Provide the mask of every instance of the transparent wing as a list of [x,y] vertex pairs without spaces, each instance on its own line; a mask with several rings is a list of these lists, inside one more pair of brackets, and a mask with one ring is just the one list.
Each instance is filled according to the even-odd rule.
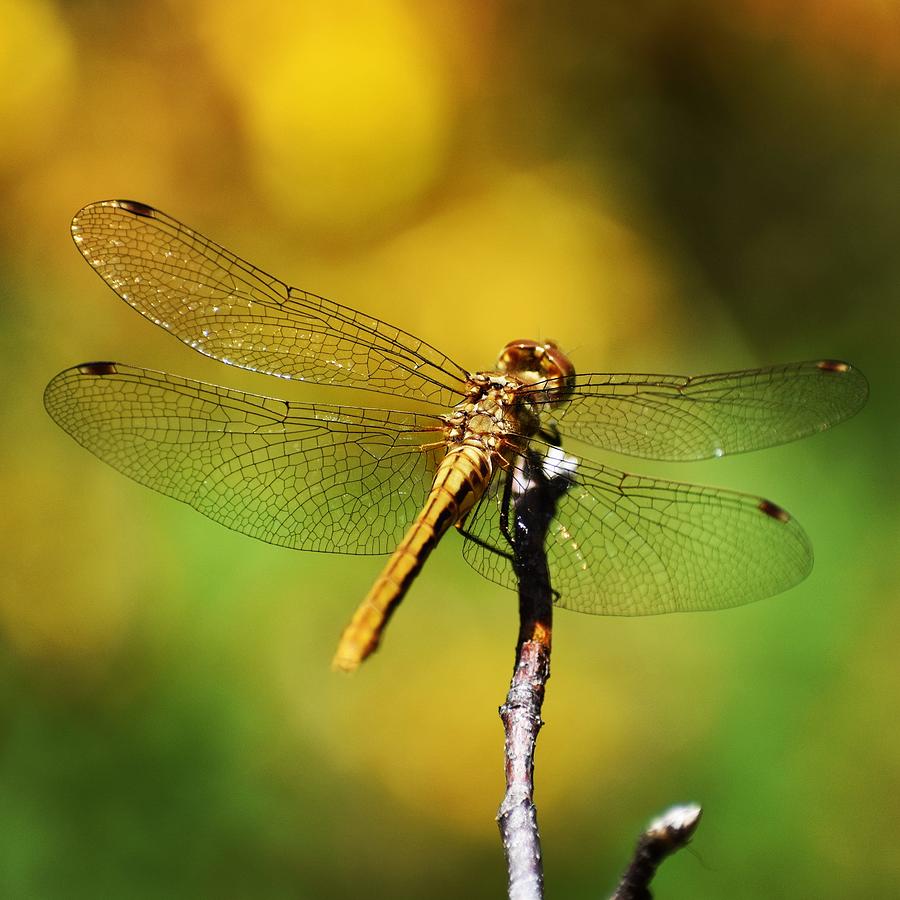
[[186,503],[223,525],[261,540],[290,548],[364,554],[390,553],[422,507],[442,450],[423,446],[441,439],[439,419],[396,411],[294,403],[262,397],[118,363],[90,363],[62,371],[46,387],[44,404],[54,421],[95,455],[139,482]]
[[819,360],[744,371],[698,376],[635,374],[587,374],[577,376],[571,400],[549,413],[563,434],[615,452],[659,460],[694,460],[759,449],[790,441],[827,429],[855,414],[865,402],[869,389],[861,371],[841,361]]
[[[812,550],[804,531],[785,511],[763,498],[724,490],[637,476],[587,462],[578,462],[569,488],[559,501],[546,543],[553,588],[559,593],[558,606],[585,613],[631,616],[720,609],[745,604],[783,591],[804,579],[812,567]],[[519,477],[507,471],[500,472],[464,526],[473,539],[464,541],[463,556],[482,576],[515,590],[516,580],[508,557],[510,546],[499,528],[506,496],[505,479]]]
[[110,200],[89,204],[74,217],[71,228],[76,245],[102,279],[139,313],[201,353],[239,367],[287,378],[363,388],[384,393],[402,393],[449,406],[457,402],[467,373],[438,350],[406,332],[334,302],[286,285],[158,210],[134,201]]

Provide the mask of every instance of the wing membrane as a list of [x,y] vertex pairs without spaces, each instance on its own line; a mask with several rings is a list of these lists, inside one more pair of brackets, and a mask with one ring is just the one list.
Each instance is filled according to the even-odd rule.
[[[784,510],[761,498],[725,490],[632,475],[580,460],[568,490],[560,500],[545,543],[553,587],[559,593],[558,606],[585,613],[630,616],[719,609],[745,604],[783,591],[805,578],[812,566],[812,550],[803,529]],[[505,494],[503,480],[517,475],[504,470],[496,478],[465,526],[474,539],[466,541],[462,550],[467,561],[485,577],[514,590],[517,582],[510,561],[502,555],[511,551],[498,526]]]
[[457,403],[467,372],[431,345],[390,325],[329,300],[289,286],[161,212],[134,201],[112,200],[89,204],[72,219],[72,235],[80,251],[103,280],[134,309],[199,352],[235,366],[287,378],[362,388],[384,393],[404,393],[447,406]]
[[52,380],[45,391],[45,405],[52,418],[88,450],[137,481],[184,502],[227,527],[274,544],[297,549],[365,554],[391,552],[422,506],[442,450],[423,448],[422,444],[440,440],[440,421],[430,416],[393,411],[285,402],[118,363],[91,363],[65,370]]
[[588,374],[576,376],[572,398],[550,414],[564,434],[607,450],[640,457],[663,460],[695,460],[754,450],[791,441],[826,429],[853,415],[864,404],[869,386],[861,372],[843,361],[822,360],[735,372],[697,376],[634,374]]

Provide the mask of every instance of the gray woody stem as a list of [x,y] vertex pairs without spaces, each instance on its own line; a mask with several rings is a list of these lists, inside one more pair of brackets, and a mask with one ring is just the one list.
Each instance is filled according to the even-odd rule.
[[544,541],[558,501],[570,483],[565,475],[546,472],[536,457],[530,459],[522,471],[509,472],[508,476],[519,488],[513,491],[513,564],[518,579],[520,624],[514,669],[508,694],[500,713],[505,732],[505,758],[506,792],[497,817],[507,861],[509,881],[508,894],[510,900],[540,900],[543,896],[543,869],[536,811],[533,801],[534,751],[538,733],[542,725],[541,712],[546,683],[549,678],[552,625],[552,595]]
[[[505,733],[505,760],[506,792],[497,816],[508,867],[508,897],[512,900],[543,900],[543,867],[536,811],[533,800],[534,753],[538,734],[542,724],[541,711],[550,670],[553,595],[544,543],[559,500],[574,481],[574,460],[554,447],[554,455],[543,460],[534,454],[507,475],[512,484],[512,561],[518,581],[520,624],[514,669],[506,701],[499,710]],[[696,830],[702,812],[699,805],[674,806],[652,822],[638,840],[633,858],[610,900],[651,900],[649,885],[658,867],[667,857],[687,845]]]
[[701,816],[701,809],[696,803],[672,807],[652,822],[638,840],[632,860],[610,900],[650,900],[652,896],[649,887],[659,865],[670,855],[687,845],[695,832]]

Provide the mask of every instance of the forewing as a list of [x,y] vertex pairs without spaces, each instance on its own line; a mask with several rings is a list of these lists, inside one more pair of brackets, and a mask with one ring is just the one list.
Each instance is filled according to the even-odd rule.
[[422,446],[441,439],[439,419],[396,411],[294,403],[258,396],[118,363],[90,363],[63,371],[45,389],[45,405],[52,418],[69,434],[98,457],[144,485],[182,501],[227,527],[273,544],[298,549],[365,554],[390,553],[418,513],[427,494],[441,450]]
[[[570,485],[559,501],[545,544],[558,606],[584,613],[631,616],[720,609],[744,604],[784,591],[804,579],[812,567],[812,550],[803,529],[784,510],[762,498],[719,489],[632,475],[579,460]],[[500,482],[481,501],[466,526],[476,539],[465,542],[464,558],[486,577],[515,590],[516,579],[510,562],[500,554],[510,552],[499,525],[505,493]]]
[[826,429],[852,416],[865,402],[869,388],[861,371],[842,361],[820,360],[728,373],[694,376],[635,374],[589,374],[577,376],[571,399],[548,413],[563,434],[614,452],[660,460],[694,460],[759,449],[791,441]]
[[232,365],[285,378],[362,388],[385,393],[414,396],[449,407],[458,401],[467,373],[434,347],[390,325],[329,300],[289,286],[161,212],[135,201],[111,200],[86,205],[73,219],[72,232],[76,245],[93,268],[116,293],[142,315],[199,352]]

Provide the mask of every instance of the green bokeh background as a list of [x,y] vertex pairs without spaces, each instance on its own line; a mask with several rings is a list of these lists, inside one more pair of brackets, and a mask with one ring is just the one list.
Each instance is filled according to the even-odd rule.
[[812,577],[788,594],[729,612],[629,620],[557,615],[553,669],[536,767],[549,897],[599,897],[613,884],[643,823],[671,802],[697,800],[706,810],[693,849],[668,862],[658,880],[660,897],[882,897],[900,894],[900,791],[897,358],[900,314],[900,6],[893,0],[590,3],[400,2],[320,4],[0,0],[0,294],[3,540],[0,544],[0,896],[15,898],[503,897],[505,873],[493,816],[502,793],[502,731],[495,711],[506,691],[517,624],[515,598],[469,571],[453,534],[437,552],[396,617],[383,650],[352,679],[328,672],[336,636],[377,572],[379,559],[291,553],[238,536],[128,481],[74,445],[43,413],[40,393],[54,372],[81,360],[115,359],[254,390],[331,401],[344,395],[239,373],[193,354],[120,304],[81,261],[67,234],[70,215],[88,201],[122,195],[161,207],[286,280],[404,326],[473,368],[486,368],[509,338],[555,337],[583,371],[711,371],[821,356],[848,358],[870,376],[871,399],[863,414],[831,433],[763,453],[677,468],[611,458],[619,466],[762,493],[789,508],[808,529],[818,557]]

